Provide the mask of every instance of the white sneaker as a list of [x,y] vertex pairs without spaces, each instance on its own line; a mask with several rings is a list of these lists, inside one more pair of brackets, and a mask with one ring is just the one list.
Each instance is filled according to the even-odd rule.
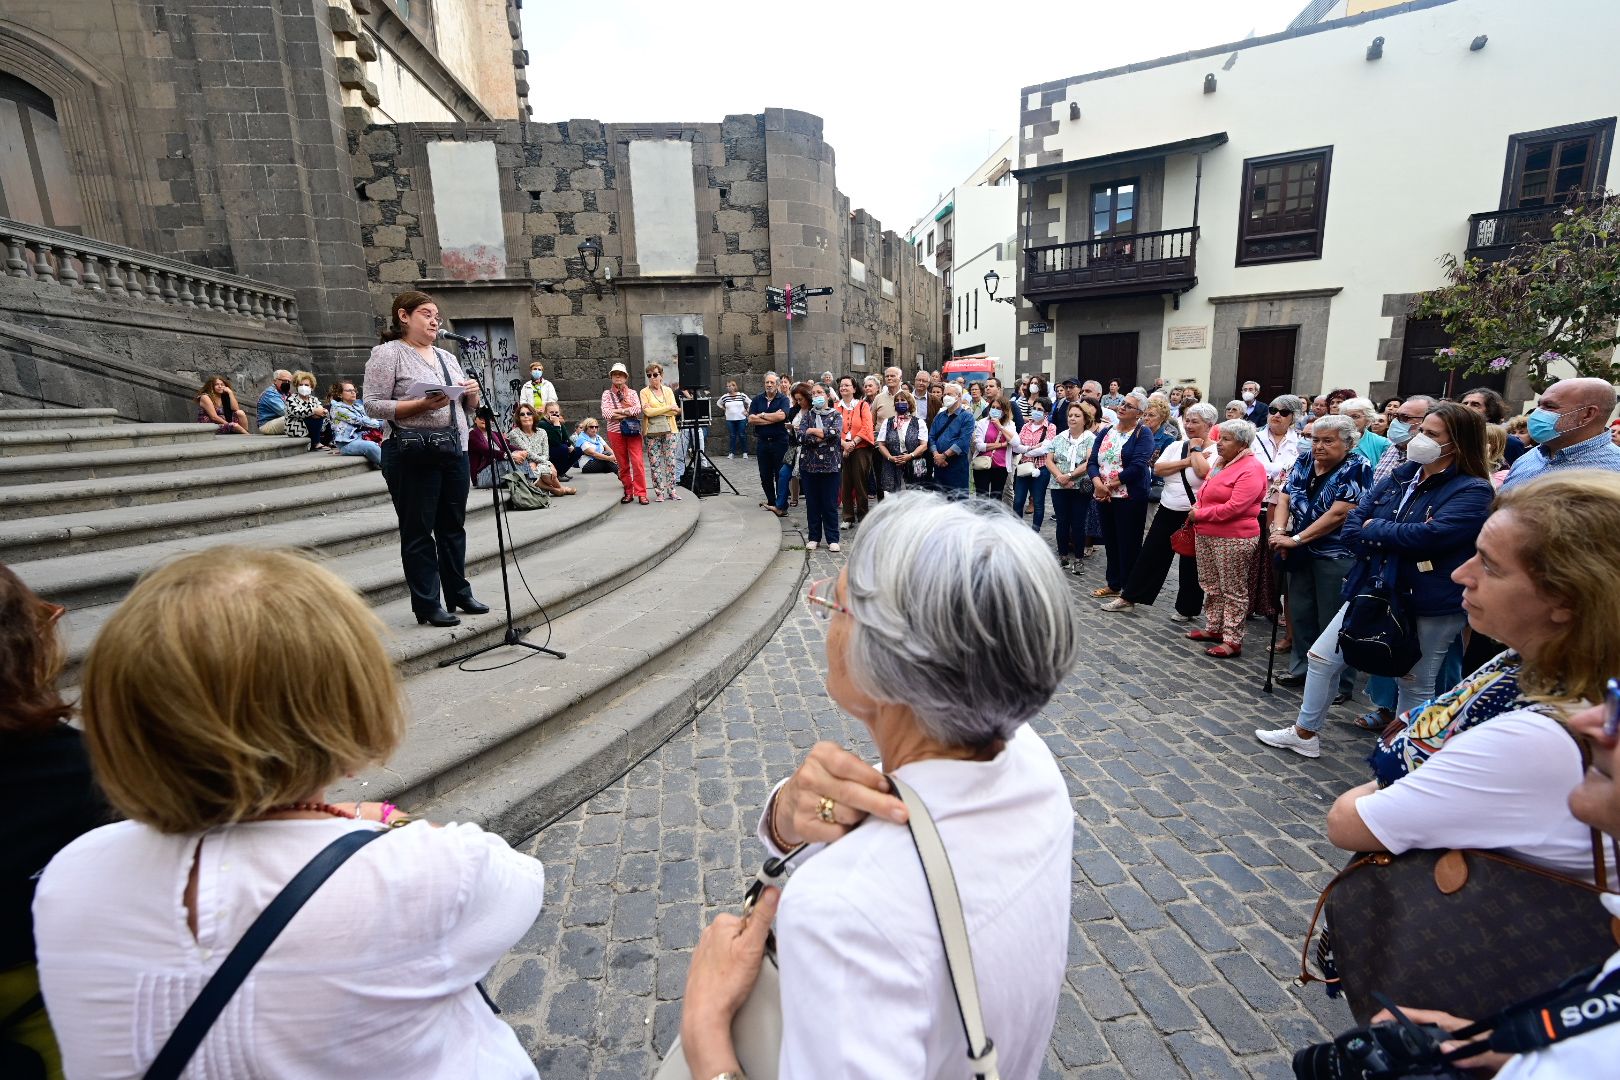
[[829,552],[841,552],[841,547],[838,542],[833,542],[828,545]]
[[750,455],[749,454],[745,452],[742,456],[745,460],[749,459]]
[[818,541],[811,540],[806,543],[806,551],[813,551],[817,549],[819,545]]
[[1320,756],[1320,736],[1307,739],[1298,735],[1294,724],[1273,730],[1255,730],[1255,737],[1266,745],[1281,749],[1288,749],[1306,758],[1315,759]]
[[1193,617],[1183,615],[1178,612],[1170,614],[1170,621],[1176,623],[1186,623],[1191,622]]
[[728,460],[734,460],[736,455],[728,452],[727,457]]

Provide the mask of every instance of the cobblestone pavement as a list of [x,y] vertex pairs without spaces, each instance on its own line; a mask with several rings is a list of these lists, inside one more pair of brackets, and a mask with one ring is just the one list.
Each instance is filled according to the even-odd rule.
[[[1033,723],[1058,757],[1072,792],[1077,821],[1069,968],[1043,1077],[1289,1077],[1292,1050],[1351,1026],[1343,1005],[1292,984],[1314,897],[1344,858],[1325,841],[1324,814],[1337,793],[1365,778],[1366,737],[1345,723],[1329,725],[1323,759],[1312,762],[1258,745],[1251,729],[1283,723],[1298,706],[1298,692],[1261,693],[1267,623],[1251,622],[1250,650],[1239,661],[1210,661],[1169,617],[1169,597],[1129,615],[1105,615],[1087,594],[1101,582],[1101,547],[1072,586],[1087,648],[1073,675]],[[834,709],[823,688],[822,625],[800,604],[749,666],[682,732],[628,774],[524,845],[547,864],[547,900],[541,919],[496,969],[488,985],[547,1080],[647,1078],[677,1032],[689,953],[709,918],[736,903],[763,854],[752,832],[768,792],[820,738],[875,756],[863,728]],[[721,461],[746,496],[759,491],[750,461]],[[836,574],[841,558],[821,550],[811,555],[811,578]],[[802,509],[784,525],[803,528]]]

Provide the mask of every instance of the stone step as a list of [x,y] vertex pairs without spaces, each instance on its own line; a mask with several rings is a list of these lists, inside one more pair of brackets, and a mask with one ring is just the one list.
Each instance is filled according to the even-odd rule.
[[93,511],[158,505],[178,510],[187,503],[282,488],[293,488],[366,472],[368,467],[362,459],[319,453],[298,453],[284,456],[191,469],[28,484],[0,488],[0,522],[57,514],[79,514]]
[[55,431],[65,428],[89,428],[110,426],[118,422],[118,415],[115,409],[0,409],[0,432],[35,430]]
[[299,456],[308,452],[306,440],[266,436],[208,436],[206,441],[121,449],[82,450],[76,453],[48,452],[15,457],[0,457],[0,487],[133,475],[154,475],[211,466]]
[[71,513],[56,513],[0,522],[0,562],[17,563],[140,545],[155,541],[233,533],[279,522],[309,520],[313,514],[352,511],[389,503],[389,493],[380,471],[345,472],[313,475],[312,482],[282,484],[259,490],[169,503],[128,506]]
[[[92,427],[69,427],[44,430],[0,430],[0,458],[21,457],[55,453],[77,453],[171,445],[209,441],[218,438],[216,426],[196,423],[174,424],[143,423]],[[237,439],[257,438],[253,436],[230,436]]]
[[[464,616],[463,626],[441,630],[418,627],[411,614],[397,544],[387,542],[398,535],[391,508],[387,509],[389,528],[380,545],[325,558],[326,567],[361,593],[379,612],[390,629],[408,643],[435,642],[432,649],[404,648],[396,657],[408,670],[431,666],[437,656],[449,654],[466,639],[497,627],[498,613],[475,618]],[[617,478],[592,475],[571,481],[581,494],[557,499],[545,510],[507,514],[511,529],[508,544],[539,595],[545,595],[529,568],[536,553],[563,552],[579,559],[582,550],[573,544],[589,539],[584,534],[619,512],[630,518],[632,534],[646,529],[629,511],[651,508],[620,507]],[[499,561],[492,509],[485,490],[474,489],[468,513],[467,569],[481,598],[495,608],[500,592]],[[91,643],[122,597],[122,591],[110,601],[70,605],[62,621],[68,656],[61,684],[72,685]],[[272,526],[247,531],[231,540],[251,546],[289,546],[275,542],[261,543]],[[524,618],[534,609],[514,571],[512,586],[515,606]],[[184,550],[168,551],[163,559],[216,545],[218,540],[204,537],[193,540]],[[38,592],[33,579],[44,562],[18,564],[16,572]],[[627,548],[647,555],[659,549],[631,545]]]
[[801,548],[785,549],[778,520],[759,513],[753,499],[722,496],[701,501],[698,524],[690,540],[645,578],[552,621],[551,644],[569,654],[564,661],[539,654],[516,665],[472,677],[453,668],[424,672],[406,683],[412,721],[404,745],[387,764],[339,785],[333,798],[389,799],[436,820],[474,821],[516,842],[554,819],[624,772],[690,719],[750,660],[794,603],[806,563]]

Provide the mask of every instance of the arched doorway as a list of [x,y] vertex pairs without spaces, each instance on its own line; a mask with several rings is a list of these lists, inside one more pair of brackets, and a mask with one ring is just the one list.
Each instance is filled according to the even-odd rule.
[[54,100],[35,86],[15,76],[0,71],[0,216],[80,234],[84,231],[83,211],[77,182],[69,168]]

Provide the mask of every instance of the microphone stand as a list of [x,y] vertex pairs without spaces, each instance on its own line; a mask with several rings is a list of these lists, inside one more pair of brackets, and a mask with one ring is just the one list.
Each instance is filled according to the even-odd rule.
[[[514,625],[507,561],[506,537],[503,526],[502,487],[499,477],[492,475],[491,494],[495,520],[505,612],[505,630],[501,640],[440,661],[437,666],[441,668],[452,666],[503,647],[516,646],[562,659],[567,658],[564,652],[524,640],[532,627]],[[490,447],[495,448],[497,437],[506,462],[514,472],[518,465],[512,460],[510,446],[499,432],[486,388],[476,368],[464,368],[479,386],[481,400],[475,414],[485,420]]]

